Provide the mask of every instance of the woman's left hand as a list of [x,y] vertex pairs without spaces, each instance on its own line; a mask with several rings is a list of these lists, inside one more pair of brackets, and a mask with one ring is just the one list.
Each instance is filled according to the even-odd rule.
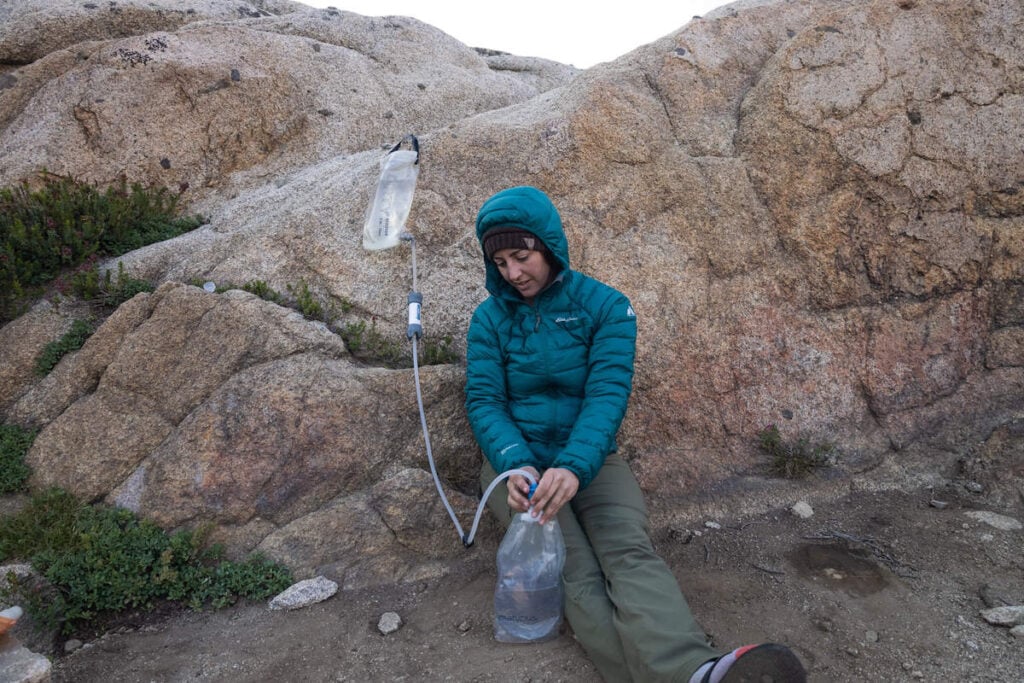
[[552,468],[545,471],[530,502],[534,516],[541,515],[541,524],[545,523],[556,516],[561,507],[573,498],[579,489],[579,481],[577,477],[572,471],[562,468]]

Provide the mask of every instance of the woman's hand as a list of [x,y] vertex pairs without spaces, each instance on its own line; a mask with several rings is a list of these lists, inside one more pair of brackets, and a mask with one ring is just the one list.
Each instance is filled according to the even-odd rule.
[[545,523],[556,516],[561,507],[571,500],[579,490],[579,478],[570,470],[562,468],[552,468],[545,471],[531,500],[534,516],[541,515],[541,524]]
[[[514,474],[509,477],[507,485],[508,491],[508,504],[511,509],[516,512],[526,512],[529,507],[529,495],[530,481],[522,475]],[[524,466],[517,468],[528,472],[533,475],[536,481],[542,481],[539,473],[533,466]]]

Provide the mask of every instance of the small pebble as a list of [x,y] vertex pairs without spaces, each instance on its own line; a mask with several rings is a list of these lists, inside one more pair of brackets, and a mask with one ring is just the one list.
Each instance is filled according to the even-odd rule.
[[803,519],[808,519],[814,515],[814,511],[810,504],[805,501],[799,501],[792,506],[790,510],[794,515]]
[[401,617],[396,612],[384,612],[381,616],[378,623],[378,630],[383,635],[388,635],[395,632],[400,629],[403,624]]
[[71,653],[79,649],[83,646],[83,641],[76,639],[70,639],[64,643],[64,653]]
[[208,281],[203,284],[203,290],[209,293],[214,293],[216,290],[216,285],[213,281]]
[[968,491],[976,493],[980,493],[985,489],[979,482],[970,481],[965,484],[965,487]]
[[709,529],[721,529],[721,525],[719,523],[712,521],[706,521],[704,524],[705,527]]
[[879,640],[879,635],[876,631],[868,630],[865,634],[865,640],[870,643],[877,643]]
[[932,499],[929,503],[931,507],[938,509],[945,509],[949,506],[948,502],[936,499]]
[[460,632],[465,633],[471,630],[472,626],[468,620],[464,620],[456,627]]
[[1024,640],[1024,625],[1019,625],[1010,629],[1009,633],[1012,636],[1019,639]]

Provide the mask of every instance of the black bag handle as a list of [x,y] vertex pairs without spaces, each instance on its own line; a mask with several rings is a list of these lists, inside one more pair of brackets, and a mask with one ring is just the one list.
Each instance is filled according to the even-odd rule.
[[414,164],[419,164],[419,145],[417,137],[412,134],[408,134],[393,147],[389,152],[389,154],[399,150],[405,142],[409,142],[413,150],[416,154],[416,160]]

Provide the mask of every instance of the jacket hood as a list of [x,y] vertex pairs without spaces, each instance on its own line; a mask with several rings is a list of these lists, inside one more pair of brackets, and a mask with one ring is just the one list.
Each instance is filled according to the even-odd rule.
[[[501,227],[513,227],[528,231],[540,239],[560,264],[563,273],[570,270],[568,246],[559,213],[547,195],[536,188],[528,186],[519,186],[500,191],[483,203],[476,220],[476,235],[483,250],[483,235],[491,229]],[[495,264],[485,256],[486,287],[491,294],[505,298],[518,296],[514,288],[503,279]]]

